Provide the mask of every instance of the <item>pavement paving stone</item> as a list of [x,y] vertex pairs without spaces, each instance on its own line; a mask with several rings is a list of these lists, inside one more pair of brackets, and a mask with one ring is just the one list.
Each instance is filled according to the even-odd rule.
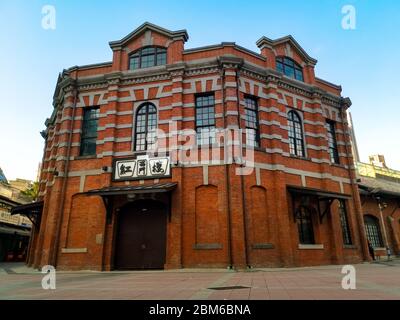
[[[357,290],[344,290],[341,286],[342,277],[341,265],[300,268],[281,268],[253,269],[242,271],[235,271],[223,269],[186,269],[159,271],[106,272],[88,271],[71,272],[63,271],[56,274],[56,290],[44,290],[41,286],[43,274],[22,264],[0,263],[0,299],[116,299],[183,300],[187,299],[204,300],[208,299],[225,300],[247,299],[262,300],[292,299],[311,300],[330,300],[334,299],[357,300],[363,299],[372,300],[400,300],[400,264],[397,260],[386,263],[367,263],[356,265]],[[242,286],[247,288],[235,289],[231,286]],[[228,287],[223,290],[210,289],[210,288]]]

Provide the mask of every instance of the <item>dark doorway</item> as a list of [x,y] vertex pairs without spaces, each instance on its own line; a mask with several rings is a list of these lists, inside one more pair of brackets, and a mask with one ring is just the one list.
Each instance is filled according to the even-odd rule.
[[115,265],[115,269],[163,269],[164,267],[166,252],[166,234],[167,212],[165,204],[152,200],[138,200],[124,206],[119,212],[118,225],[118,231],[116,240]]

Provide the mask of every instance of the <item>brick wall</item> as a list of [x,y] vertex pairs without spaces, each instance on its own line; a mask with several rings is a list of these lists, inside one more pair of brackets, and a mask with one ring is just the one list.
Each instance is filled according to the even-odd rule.
[[[245,124],[244,98],[249,94],[258,100],[261,143],[254,156],[255,169],[250,175],[242,176],[236,174],[237,164],[203,165],[186,166],[174,163],[170,180],[179,184],[172,196],[172,214],[167,226],[167,251],[166,268],[207,266],[224,267],[231,265],[240,268],[246,267],[295,266],[357,262],[364,259],[365,243],[360,232],[361,207],[357,188],[348,133],[348,125],[343,111],[349,104],[340,95],[340,87],[314,77],[314,61],[290,39],[260,43],[261,53],[255,53],[231,43],[223,43],[217,46],[184,50],[185,34],[166,31],[150,25],[144,25],[125,40],[112,45],[114,61],[104,64],[71,68],[61,74],[57,86],[52,117],[47,121],[46,140],[40,183],[40,193],[45,202],[41,226],[30,256],[29,264],[36,266],[50,263],[64,269],[85,269],[108,270],[113,268],[114,245],[118,221],[115,214],[116,207],[123,202],[116,202],[112,222],[106,224],[106,212],[100,197],[84,195],[86,191],[114,185],[134,185],[140,182],[115,183],[111,181],[110,169],[114,158],[136,155],[133,149],[135,112],[142,103],[150,100],[157,108],[158,128],[163,129],[172,138],[177,133],[168,130],[172,120],[176,123],[176,131],[195,128],[195,93],[213,92],[215,99],[216,128],[243,128]],[[354,246],[345,248],[342,243],[341,228],[335,201],[331,211],[321,222],[315,216],[313,221],[317,243],[323,245],[323,249],[299,249],[297,226],[294,220],[291,198],[287,190],[289,184],[351,195],[347,205]],[[100,106],[96,156],[83,158],[79,156],[83,110],[91,106]],[[167,48],[167,66],[128,71],[128,55],[148,43]],[[302,117],[307,157],[299,158],[289,154],[287,111],[296,109]],[[303,67],[304,82],[289,79],[276,72],[274,56],[288,55]],[[335,120],[336,126],[340,165],[332,165],[329,159],[325,119]],[[185,142],[181,141],[171,155],[175,155]],[[157,181],[147,180],[149,184]]]

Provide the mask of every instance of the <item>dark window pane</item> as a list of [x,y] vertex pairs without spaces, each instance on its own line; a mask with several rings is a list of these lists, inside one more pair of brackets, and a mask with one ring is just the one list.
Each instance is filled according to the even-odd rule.
[[154,105],[149,103],[145,103],[139,107],[136,113],[135,136],[135,151],[142,151],[151,149],[154,147],[156,140],[157,116],[157,111]]
[[300,81],[304,81],[303,73],[302,71],[302,67],[292,59],[285,57],[286,58],[281,57],[277,57],[276,60],[276,70],[279,72],[283,73],[288,77],[296,79]]
[[290,67],[286,66],[285,66],[284,70],[284,74],[289,77],[294,78],[294,69]]
[[82,127],[81,142],[80,155],[96,155],[96,146],[97,132],[99,113],[99,108],[85,108],[84,111]]
[[196,121],[197,143],[198,145],[205,144],[211,144],[215,142],[215,116],[214,95],[210,95],[206,96],[196,96]]
[[245,108],[246,140],[246,144],[256,147],[260,146],[259,133],[258,110],[257,100],[253,98],[247,97],[245,100]]
[[138,56],[136,57],[131,57],[130,62],[130,68],[131,70],[138,69],[139,67],[139,58]]
[[305,156],[304,143],[302,125],[301,120],[297,113],[294,111],[289,111],[288,116],[288,122],[289,132],[288,130],[289,138],[289,143],[290,153],[297,156],[303,157]]
[[288,66],[294,67],[294,63],[293,60],[286,58],[284,60],[284,64]]
[[166,64],[166,48],[147,47],[139,50],[131,55],[130,59],[129,66],[131,70],[140,68],[144,68],[151,67],[157,65],[162,65]]
[[302,244],[315,244],[313,229],[311,214],[310,210],[306,207],[302,206],[298,208],[297,207],[296,216],[296,220],[298,228],[299,238],[299,242]]
[[284,71],[283,64],[281,62],[277,62],[276,65],[277,71],[281,72],[282,74]]
[[298,81],[303,81],[303,74],[301,70],[295,69],[295,79],[300,80]]
[[339,163],[339,157],[337,144],[335,128],[335,123],[331,121],[327,121],[326,125],[327,129],[328,147],[330,157],[330,161],[333,163]]

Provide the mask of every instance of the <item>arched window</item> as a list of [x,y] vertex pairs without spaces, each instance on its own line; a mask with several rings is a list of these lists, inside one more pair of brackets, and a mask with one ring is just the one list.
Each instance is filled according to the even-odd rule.
[[367,238],[373,247],[381,247],[385,246],[383,244],[379,221],[377,218],[371,215],[366,215],[365,214],[364,219],[366,234]]
[[297,156],[303,157],[305,156],[303,135],[302,124],[301,119],[297,112],[296,112],[292,110],[288,112],[289,137],[289,141],[290,153]]
[[150,103],[143,103],[138,109],[136,113],[135,130],[135,151],[139,151],[151,149],[154,147],[156,141],[157,113],[156,107]]
[[287,57],[277,57],[276,60],[276,69],[277,71],[282,73],[291,78],[293,78],[300,81],[304,81],[302,67],[297,63],[293,60]]
[[165,65],[167,61],[166,53],[166,48],[158,47],[147,47],[140,49],[135,52],[130,56],[129,63],[129,69],[132,70],[149,67],[161,65]]
[[302,244],[315,244],[314,235],[312,221],[311,212],[310,208],[309,208],[305,206],[301,206],[297,208],[296,215],[296,220],[298,228],[299,238],[299,242]]

